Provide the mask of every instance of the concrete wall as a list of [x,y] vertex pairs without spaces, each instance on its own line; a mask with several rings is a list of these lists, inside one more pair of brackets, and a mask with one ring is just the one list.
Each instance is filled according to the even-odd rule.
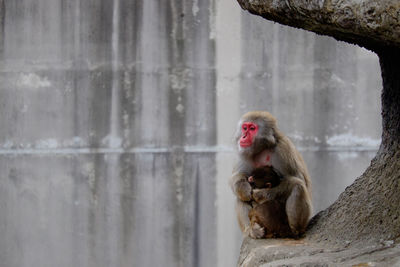
[[0,0],[0,237],[0,263],[4,266],[234,266],[241,240],[233,209],[234,197],[227,184],[236,157],[232,140],[237,120],[243,112],[255,109],[269,109],[278,119],[280,128],[289,135],[300,149],[309,167],[313,182],[315,211],[325,208],[365,169],[377,149],[381,131],[379,98],[381,83],[377,56],[362,49],[309,33],[277,25],[243,12],[235,2],[230,0],[151,1],[105,0],[98,1],[24,0]]

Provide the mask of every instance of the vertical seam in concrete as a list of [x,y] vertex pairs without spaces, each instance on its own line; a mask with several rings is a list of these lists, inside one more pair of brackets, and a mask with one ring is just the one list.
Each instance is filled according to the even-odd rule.
[[[121,225],[120,220],[121,206],[116,203],[113,197],[120,189],[120,154],[110,155],[107,167],[107,183],[109,186],[109,190],[107,190],[107,200],[111,209],[109,212],[110,216],[106,218],[108,219],[106,224],[109,230],[107,233],[107,237],[110,248],[108,260],[110,266],[119,266],[121,262],[120,251],[120,246],[118,242],[121,238]],[[112,82],[111,93],[111,106],[109,132],[109,147],[121,147],[120,130],[120,104],[119,59],[119,27],[120,15],[119,0],[113,0],[112,26],[111,47]]]
[[4,47],[5,39],[4,35],[5,31],[4,32],[5,22],[5,15],[6,13],[4,0],[0,0],[0,60],[3,60],[4,58]]
[[198,267],[196,266],[201,266],[200,261],[200,251],[199,251],[201,247],[200,223],[201,210],[200,209],[200,182],[199,163],[197,162],[195,173],[195,183],[194,210],[194,227],[193,248],[193,266]]
[[112,138],[119,138],[120,132],[119,134],[120,128],[120,120],[119,116],[120,112],[120,93],[119,70],[119,18],[119,0],[114,0],[113,5],[112,30],[112,90],[111,103],[110,126],[110,134]]

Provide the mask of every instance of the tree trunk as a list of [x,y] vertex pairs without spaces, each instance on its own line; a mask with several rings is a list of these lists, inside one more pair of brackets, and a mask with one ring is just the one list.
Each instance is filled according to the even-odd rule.
[[364,243],[379,242],[383,240],[392,240],[400,237],[400,211],[399,207],[400,199],[400,152],[399,148],[400,128],[400,51],[395,48],[387,48],[378,51],[382,71],[383,83],[384,88],[382,94],[382,108],[383,124],[382,143],[377,155],[366,172],[344,191],[333,205],[313,218],[309,231],[309,240],[324,240],[333,242],[356,243]]
[[383,82],[382,105],[383,130],[382,137],[382,147],[384,151],[389,150],[396,150],[400,142],[400,89],[400,48],[382,48],[377,51],[380,60]]

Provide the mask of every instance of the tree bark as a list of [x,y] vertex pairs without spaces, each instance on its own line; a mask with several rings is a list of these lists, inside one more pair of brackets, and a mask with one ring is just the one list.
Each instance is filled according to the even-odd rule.
[[382,98],[382,121],[383,125],[382,142],[382,149],[389,150],[398,149],[400,138],[400,49],[394,48],[383,48],[376,51],[379,57],[382,74],[383,85]]
[[306,240],[311,241],[322,241],[347,247],[353,244],[362,244],[395,240],[400,241],[400,135],[400,1],[396,0],[351,0],[345,1],[333,0],[237,0],[242,7],[252,13],[283,24],[308,30],[365,47],[372,50],[379,55],[383,81],[382,100],[382,141],[379,151],[364,174],[360,177],[340,195],[337,201],[327,209],[316,215],[312,220],[309,227]]
[[380,46],[393,46],[400,47],[400,2],[396,0],[348,0],[344,1],[338,0],[237,0],[242,8],[252,13],[282,24],[298,28],[302,28],[319,34],[332,36],[337,39],[351,43],[360,45],[373,50]]

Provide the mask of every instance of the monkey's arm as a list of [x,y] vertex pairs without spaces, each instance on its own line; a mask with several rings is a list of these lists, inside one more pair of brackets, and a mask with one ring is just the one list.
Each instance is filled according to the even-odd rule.
[[286,200],[289,196],[295,184],[299,182],[299,179],[294,177],[284,177],[278,186],[272,188],[254,189],[252,193],[252,197],[257,203],[262,204],[270,200]]
[[279,144],[275,150],[275,162],[273,162],[273,166],[282,174],[285,176],[291,176],[296,177],[302,180],[307,188],[308,191],[311,191],[311,183],[308,171],[305,163],[301,155],[297,150],[292,142],[285,136],[281,136]]
[[278,186],[271,188],[269,188],[253,189],[252,194],[252,199],[258,203],[258,204],[262,204],[270,200],[281,199],[285,197],[282,195],[287,195],[286,192],[291,189],[287,189],[290,184],[286,179],[283,179]]
[[282,193],[281,192],[278,188],[280,186],[276,186],[278,187],[271,188],[253,189],[252,194],[252,199],[258,203],[258,204],[262,204],[266,202],[266,201],[273,200],[279,198],[278,196]]
[[230,180],[230,184],[232,189],[234,193],[241,201],[245,201],[246,202],[251,200],[252,198],[252,193],[251,195],[252,189],[250,183],[248,182],[245,173],[235,172],[232,176]]

